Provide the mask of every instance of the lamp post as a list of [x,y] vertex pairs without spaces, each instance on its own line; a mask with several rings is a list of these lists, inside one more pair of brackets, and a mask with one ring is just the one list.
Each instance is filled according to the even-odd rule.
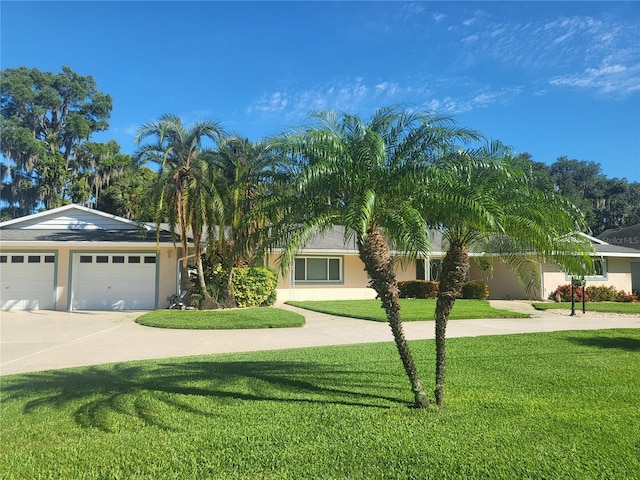
[[574,282],[574,278],[575,277],[571,276],[571,312],[570,316],[574,316],[576,315],[575,310],[575,301]]

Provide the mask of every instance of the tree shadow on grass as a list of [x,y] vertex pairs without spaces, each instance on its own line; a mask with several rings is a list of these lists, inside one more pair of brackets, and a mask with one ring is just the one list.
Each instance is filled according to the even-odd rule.
[[571,337],[567,339],[575,344],[606,349],[616,349],[634,352],[640,351],[640,339],[628,337],[616,337],[594,336],[592,337]]
[[[401,395],[402,384],[393,380],[393,375],[367,372],[344,371],[332,366],[302,362],[252,361],[177,361],[147,365],[131,364],[119,364],[32,373],[3,379],[2,400],[24,401],[23,414],[29,414],[41,408],[71,409],[73,420],[79,425],[111,432],[116,416],[129,416],[148,425],[170,430],[176,429],[170,422],[172,409],[193,415],[215,416],[216,408],[236,402],[253,402],[264,401],[288,403],[341,405],[378,408],[386,408],[407,402]],[[194,399],[207,399],[204,404]]]

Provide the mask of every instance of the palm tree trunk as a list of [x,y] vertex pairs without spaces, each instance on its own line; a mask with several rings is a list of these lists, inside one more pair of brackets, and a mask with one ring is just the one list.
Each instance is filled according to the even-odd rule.
[[204,275],[202,259],[202,255],[197,255],[196,267],[198,280],[203,299],[201,303],[201,307],[203,310],[216,309],[220,308],[219,304],[208,292]]
[[438,406],[444,406],[446,362],[446,328],[448,320],[456,299],[460,294],[463,284],[466,279],[469,266],[468,253],[464,244],[452,240],[443,262],[435,313],[436,370],[435,375],[435,399]]
[[233,264],[231,261],[228,269],[228,273],[225,291],[223,292],[221,302],[224,308],[233,308],[237,307],[237,302],[236,304],[235,298],[232,291],[233,273]]
[[364,243],[359,244],[359,254],[371,279],[370,283],[377,293],[377,297],[381,300],[384,309],[402,362],[406,373],[409,379],[414,397],[414,407],[419,408],[429,407],[429,400],[421,383],[408,343],[404,334],[403,326],[400,315],[399,293],[392,260],[390,254],[387,240],[379,229],[375,228],[368,235]]

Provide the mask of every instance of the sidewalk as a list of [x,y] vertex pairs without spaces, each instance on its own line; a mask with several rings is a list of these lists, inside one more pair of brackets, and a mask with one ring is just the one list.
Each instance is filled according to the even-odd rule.
[[[279,303],[276,307],[304,314],[307,324],[302,328],[239,330],[176,330],[145,327],[135,323],[135,318],[146,312],[78,312],[74,313],[46,311],[22,312],[2,312],[0,324],[1,341],[0,360],[0,375],[5,375],[79,366],[85,366],[126,361],[224,353],[392,341],[391,331],[386,323],[345,318],[308,311]],[[608,328],[640,328],[640,317],[621,317],[567,316],[535,311],[526,302],[508,302],[493,305],[499,308],[532,313],[534,317],[522,319],[483,319],[450,321],[447,330],[447,337],[456,337],[570,330],[588,330]],[[434,338],[434,322],[405,322],[404,327],[407,338],[411,340]]]

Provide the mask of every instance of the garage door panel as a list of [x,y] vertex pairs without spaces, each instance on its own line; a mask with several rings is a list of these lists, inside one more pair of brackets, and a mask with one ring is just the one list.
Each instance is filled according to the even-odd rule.
[[55,255],[49,253],[31,252],[21,252],[17,253],[1,253],[0,258],[0,310],[23,310],[54,309],[55,273]]
[[[73,309],[108,310],[151,309],[155,308],[156,286],[156,272],[155,255],[130,254],[76,254],[73,265],[74,270],[73,281]],[[144,257],[148,257],[147,264]]]

